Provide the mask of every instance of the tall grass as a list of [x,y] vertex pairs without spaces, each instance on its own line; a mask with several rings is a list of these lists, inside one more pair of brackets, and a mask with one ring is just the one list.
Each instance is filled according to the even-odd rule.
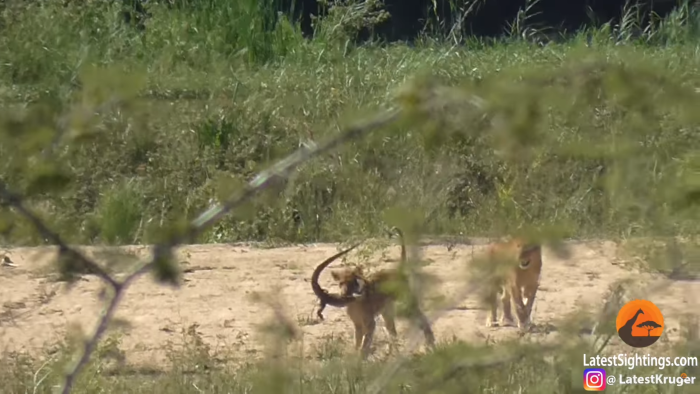
[[[205,2],[176,7],[152,6],[145,34],[122,23],[118,7],[99,4],[71,7],[27,5],[8,7],[2,45],[5,62],[0,72],[5,87],[1,100],[13,108],[24,102],[43,104],[45,111],[34,115],[34,123],[49,124],[78,104],[87,108],[136,92],[129,115],[109,110],[92,125],[99,139],[88,148],[77,148],[62,158],[76,177],[70,193],[42,197],[50,208],[79,230],[72,233],[74,242],[92,242],[102,239],[85,223],[97,209],[97,196],[107,192],[114,183],[140,179],[144,222],[160,222],[174,214],[199,211],[209,203],[222,172],[231,181],[241,181],[266,163],[311,138],[323,138],[324,128],[343,121],[340,114],[382,106],[398,87],[418,73],[430,71],[446,84],[472,80],[501,91],[520,88],[512,82],[526,69],[537,75],[553,72],[583,56],[622,65],[634,59],[668,71],[662,80],[647,81],[633,75],[620,77],[622,82],[648,94],[644,105],[654,107],[658,113],[646,112],[643,120],[633,120],[601,96],[582,109],[578,125],[571,125],[565,114],[523,119],[545,142],[533,157],[516,164],[493,151],[488,136],[495,124],[469,120],[441,134],[452,141],[433,150],[422,149],[432,142],[406,128],[400,132],[357,143],[299,173],[276,206],[263,203],[246,221],[233,217],[203,239],[230,241],[256,239],[334,240],[357,230],[378,235],[381,212],[396,203],[393,191],[407,204],[420,204],[426,211],[426,231],[434,233],[495,233],[504,230],[496,223],[529,221],[544,225],[554,219],[570,223],[578,236],[659,233],[642,223],[657,204],[650,199],[668,171],[675,171],[676,160],[697,148],[689,128],[693,124],[667,116],[676,110],[676,98],[660,104],[652,94],[657,87],[673,80],[688,88],[693,83],[696,54],[693,44],[682,41],[657,46],[650,43],[664,42],[692,28],[690,8],[683,8],[669,18],[680,26],[659,22],[642,37],[620,43],[620,34],[605,35],[610,26],[580,34],[565,43],[537,47],[522,41],[495,43],[475,52],[469,48],[427,43],[417,47],[365,45],[352,50],[324,41],[343,20],[336,12],[318,24],[319,38],[306,42],[285,18],[270,26],[267,3]],[[625,144],[643,143],[621,163],[589,155],[562,159],[555,150],[575,143],[591,148],[602,139],[614,138]],[[624,167],[630,184],[650,186],[617,200],[636,208],[614,206],[599,186]],[[560,80],[541,82],[556,91],[575,77],[587,82],[570,87],[584,92],[599,83],[596,66],[574,68]],[[133,76],[108,88],[95,86],[102,75],[98,68]],[[520,97],[508,94],[508,106],[540,93],[525,89]],[[665,119],[659,127],[650,127],[651,117]],[[367,185],[361,193],[350,185]],[[673,228],[686,226],[681,217]],[[618,27],[632,29],[633,23]],[[594,48],[584,47],[590,39]]]
[[[698,87],[697,12],[686,3],[666,19],[636,24],[631,7],[619,24],[604,24],[551,43],[527,29],[527,9],[512,23],[511,38],[491,42],[461,41],[457,34],[422,39],[415,45],[354,44],[359,32],[387,17],[375,8],[341,3],[315,22],[316,37],[305,41],[294,22],[276,14],[272,1],[213,1],[150,5],[144,32],[123,23],[120,3],[5,2],[0,27],[0,103],[0,178],[27,196],[27,203],[70,242],[102,244],[150,242],[171,225],[192,217],[215,201],[237,189],[265,166],[304,143],[332,137],[340,127],[370,111],[396,104],[409,113],[400,124],[306,164],[280,188],[225,218],[197,240],[203,242],[254,240],[297,242],[344,240],[347,236],[382,236],[387,215],[418,217],[423,232],[438,235],[500,235],[526,229],[555,229],[557,237],[698,236]],[[209,373],[193,367],[215,361],[209,349],[198,340],[171,370],[151,376],[108,363],[118,351],[118,338],[105,342],[78,381],[75,392],[163,393],[234,392],[374,392],[379,381],[382,392],[495,392],[560,393],[580,391],[580,354],[593,352],[593,346],[567,332],[573,342],[555,350],[510,344],[484,346],[447,342],[436,353],[403,360],[395,374],[386,374],[388,359],[358,366],[335,351],[321,352],[319,366],[292,358],[264,360],[235,371],[208,365]],[[65,359],[52,357],[42,366],[32,359],[9,355],[0,361],[0,386],[5,393],[48,392],[58,381]],[[15,245],[39,244],[43,239],[16,212],[2,207],[3,242]],[[698,355],[697,339],[690,330],[678,353]],[[665,259],[654,268],[673,273],[678,268]],[[649,388],[647,392],[692,392],[687,388]]]

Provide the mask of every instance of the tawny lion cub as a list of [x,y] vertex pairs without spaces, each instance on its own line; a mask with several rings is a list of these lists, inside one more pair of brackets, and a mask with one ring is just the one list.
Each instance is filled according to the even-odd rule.
[[527,243],[521,239],[516,238],[508,241],[494,244],[490,246],[487,253],[489,260],[493,262],[497,260],[515,259],[519,262],[509,273],[503,286],[494,293],[490,298],[490,315],[487,319],[486,326],[489,327],[498,325],[497,319],[498,290],[503,291],[500,298],[502,306],[502,317],[499,324],[503,326],[513,325],[513,318],[511,308],[511,300],[515,303],[518,320],[518,328],[525,329],[530,325],[530,317],[538,288],[542,265],[542,249],[540,244]]
[[[355,331],[355,348],[362,350],[362,357],[366,358],[369,354],[376,325],[375,316],[381,314],[388,332],[393,338],[397,337],[395,322],[395,303],[397,296],[387,285],[391,286],[399,282],[402,288],[406,280],[396,269],[389,269],[381,270],[367,277],[363,274],[361,267],[347,267],[331,271],[332,277],[338,284],[341,290],[341,295],[332,295],[322,289],[318,283],[320,272],[336,258],[354,249],[356,245],[351,248],[332,257],[318,266],[312,276],[312,288],[320,301],[320,307],[317,315],[322,319],[321,313],[326,304],[341,307],[345,306],[347,314],[353,323]],[[428,320],[419,308],[415,308],[414,313],[417,323],[423,332],[428,346],[434,347],[435,339]],[[405,261],[405,247],[402,234],[400,232],[402,244],[402,261]]]

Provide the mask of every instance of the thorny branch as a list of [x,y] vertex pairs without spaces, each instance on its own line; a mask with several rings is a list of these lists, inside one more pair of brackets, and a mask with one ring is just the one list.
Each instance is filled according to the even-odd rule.
[[43,237],[59,247],[59,256],[73,259],[82,265],[84,270],[96,275],[109,284],[114,289],[114,296],[105,310],[91,338],[86,341],[82,354],[70,372],[66,375],[61,393],[69,394],[79,373],[88,362],[99,341],[105,332],[127,288],[133,281],[154,268],[158,261],[169,256],[175,247],[194,238],[218,221],[233,209],[246,202],[263,190],[277,182],[288,177],[291,172],[306,161],[325,153],[347,142],[358,138],[392,123],[399,118],[400,110],[392,109],[369,120],[351,125],[334,138],[321,145],[312,144],[303,146],[290,155],[259,174],[249,182],[245,190],[222,204],[218,204],[210,208],[193,220],[184,232],[172,236],[169,240],[154,246],[151,260],[120,282],[114,279],[96,263],[65,243],[58,234],[50,230],[39,217],[32,213],[23,203],[21,196],[9,190],[4,181],[0,178],[0,205],[12,207],[29,221]]
[[43,238],[54,244],[59,246],[59,257],[69,258],[80,263],[85,271],[96,275],[116,289],[119,284],[103,269],[77,250],[70,247],[66,244],[58,234],[49,229],[43,221],[25,206],[20,195],[10,190],[7,186],[4,180],[0,179],[0,205],[8,205],[14,208],[18,213],[26,218],[35,228]]
[[[524,357],[524,353],[514,353],[498,356],[493,356],[480,360],[465,359],[455,365],[439,378],[435,380],[426,387],[419,389],[418,392],[428,392],[435,389],[442,384],[468,369],[478,367],[486,367],[505,364]],[[388,363],[373,381],[367,387],[367,394],[379,394],[384,390],[390,380],[407,360],[406,356],[395,358],[392,362]],[[428,320],[431,325],[469,295],[478,289],[479,283],[471,283],[466,286],[452,298],[452,302],[441,309],[428,316]],[[411,326],[407,334],[408,338],[407,348],[409,353],[413,351],[418,347],[422,334],[418,327]],[[624,292],[624,287],[616,286],[613,290],[613,294],[607,302],[603,310],[608,309],[608,304],[618,305],[612,308],[617,311],[623,303],[620,298]],[[600,354],[612,337],[609,333],[595,336],[595,332],[591,332],[596,338],[594,344],[602,337],[603,343],[595,350],[595,354]],[[540,345],[538,352],[543,353],[549,353],[561,349],[561,344],[555,343],[548,345]],[[410,252],[410,259],[417,261],[421,258],[419,250],[412,246],[407,248]],[[601,316],[596,326],[609,317]]]
[[[386,365],[374,380],[370,382],[367,388],[367,393],[372,394],[378,394],[383,391],[389,381],[399,369],[406,360],[406,357],[398,357]],[[437,320],[464,299],[470,294],[477,290],[476,286],[474,284],[464,287],[461,292],[456,295],[452,299],[453,305],[449,305],[427,316],[429,324],[432,326]],[[418,346],[420,342],[421,330],[413,324],[407,333],[408,339],[407,347],[409,352],[414,351]],[[408,259],[414,261],[420,261],[421,257],[420,250],[413,245],[407,246],[409,254]],[[412,288],[407,291],[414,291]]]
[[[368,386],[367,393],[372,394],[378,394],[382,392],[391,378],[393,377],[407,359],[404,357],[398,357],[386,365],[382,371]],[[421,331],[415,326],[411,326],[407,334],[408,338],[407,348],[409,353],[413,351],[419,346],[421,338]],[[476,286],[467,286],[459,293],[453,297],[453,307],[464,299],[476,290]],[[429,324],[432,326],[440,317],[449,312],[451,306],[447,306],[432,314],[432,316],[427,316]]]
[[[441,378],[435,382],[443,382],[452,378],[462,371],[472,367],[486,367],[505,363],[516,359],[522,355],[514,354],[498,357],[494,357],[479,361],[469,360],[464,360],[452,368]],[[407,360],[406,356],[395,358],[393,361],[389,362],[377,376],[368,386],[366,392],[369,394],[378,394],[383,392],[390,380]],[[449,304],[427,316],[430,325],[432,326],[439,318],[443,316],[465,299],[471,294],[478,290],[479,283],[470,283],[453,296]],[[422,334],[421,330],[415,326],[411,326],[407,334],[408,338],[407,348],[409,353],[415,350],[420,343]],[[418,261],[421,259],[420,250],[412,245],[411,247],[407,247],[410,253],[409,260]],[[547,346],[540,349],[544,352],[557,348],[557,345]],[[430,389],[419,392],[428,392]],[[437,384],[433,382],[433,387]],[[412,288],[408,291],[414,291]]]

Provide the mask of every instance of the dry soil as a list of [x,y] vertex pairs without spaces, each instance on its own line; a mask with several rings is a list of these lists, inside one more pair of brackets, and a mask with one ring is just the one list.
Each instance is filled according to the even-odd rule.
[[[180,288],[157,284],[149,274],[135,281],[126,294],[116,315],[117,321],[130,323],[121,327],[121,346],[129,363],[149,363],[165,359],[167,344],[177,346],[183,342],[183,329],[192,328],[214,349],[226,349],[242,360],[262,355],[264,338],[259,335],[260,329],[273,315],[271,306],[255,298],[255,294],[272,294],[286,316],[298,328],[303,357],[314,358],[327,346],[353,346],[352,328],[342,309],[326,307],[324,322],[318,322],[315,316],[316,300],[310,286],[310,273],[318,263],[339,250],[337,245],[323,244],[264,249],[254,246],[217,244],[213,245],[189,245],[177,250],[185,272]],[[7,251],[16,267],[0,267],[0,348],[4,351],[21,351],[35,353],[62,342],[70,325],[79,325],[88,333],[92,331],[103,306],[98,298],[104,286],[97,277],[86,276],[71,287],[55,280],[51,265],[56,251],[46,248],[16,248]],[[678,338],[681,315],[700,311],[700,282],[663,282],[660,278],[629,269],[614,242],[576,242],[569,244],[571,254],[565,260],[546,247],[540,289],[533,313],[533,321],[539,330],[526,335],[532,338],[545,338],[556,335],[560,317],[578,310],[599,310],[611,283],[631,276],[638,283],[661,283],[656,290],[646,290],[639,294],[658,305],[666,319],[663,337],[671,341]],[[484,323],[486,314],[475,295],[469,295],[440,310],[427,307],[452,300],[464,291],[465,276],[470,260],[484,250],[482,245],[458,245],[449,250],[445,245],[429,245],[421,248],[426,264],[423,270],[436,276],[443,282],[427,302],[426,308],[429,316],[438,317],[433,324],[438,342],[456,338],[469,341],[496,340],[518,336],[516,327],[485,328]],[[400,249],[393,245],[373,252],[369,265],[370,269],[395,264]],[[380,321],[375,340],[376,352],[387,351],[390,341]],[[144,258],[150,252],[145,246],[119,248]],[[405,320],[398,320],[399,335],[403,339],[409,326]],[[334,291],[328,272],[321,277],[321,285]],[[354,252],[348,255],[349,262],[359,262],[360,254]],[[121,264],[119,270],[126,271],[137,262]],[[89,254],[97,249],[85,247]]]

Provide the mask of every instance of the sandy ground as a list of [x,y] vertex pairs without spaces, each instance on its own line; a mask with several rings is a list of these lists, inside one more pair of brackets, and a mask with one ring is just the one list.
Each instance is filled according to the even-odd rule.
[[[272,317],[271,308],[251,296],[257,292],[276,294],[285,314],[298,328],[305,357],[313,358],[329,343],[352,347],[352,329],[343,309],[326,307],[324,323],[315,318],[316,299],[310,287],[310,275],[316,264],[338,251],[334,244],[313,245],[268,249],[237,245],[189,245],[178,250],[186,272],[180,289],[154,283],[151,276],[142,277],[129,288],[116,315],[118,321],[129,321],[130,327],[123,331],[121,346],[129,362],[135,363],[156,361],[163,358],[166,344],[182,342],[183,330],[193,326],[208,345],[233,350],[242,359],[258,356],[262,350],[259,326]],[[98,278],[90,276],[80,280],[71,288],[51,278],[50,265],[54,254],[38,248],[16,248],[8,251],[16,267],[0,267],[0,350],[35,352],[47,346],[54,346],[65,338],[67,328],[77,323],[91,333],[102,309],[98,296],[103,287]],[[559,317],[576,311],[579,306],[590,311],[598,310],[609,287],[615,281],[632,276],[637,283],[655,278],[626,268],[613,242],[570,243],[571,254],[567,260],[557,258],[551,250],[545,249],[541,286],[533,314],[533,322],[542,327],[556,328]],[[479,306],[474,294],[443,310],[433,325],[438,342],[455,338],[471,341],[517,337],[516,328],[485,328],[486,311]],[[450,250],[445,246],[434,245],[422,247],[426,272],[436,275],[442,282],[438,292],[448,300],[464,290],[464,276],[472,256],[483,251],[483,244],[474,246],[459,245]],[[672,340],[678,337],[679,319],[683,313],[700,311],[700,282],[673,282],[662,290],[644,294],[661,309],[667,325],[663,335]],[[394,265],[399,253],[397,245],[373,253],[371,268]],[[380,318],[375,343],[378,352],[389,347],[388,338]],[[334,291],[328,272],[322,274],[321,285]],[[149,252],[145,247],[123,248],[143,257]],[[408,326],[406,320],[398,320],[399,335],[403,338]],[[544,337],[556,334],[556,329],[537,332],[527,335]],[[352,263],[359,261],[358,253],[352,252],[348,261]],[[427,310],[428,315],[435,316],[436,310]]]

